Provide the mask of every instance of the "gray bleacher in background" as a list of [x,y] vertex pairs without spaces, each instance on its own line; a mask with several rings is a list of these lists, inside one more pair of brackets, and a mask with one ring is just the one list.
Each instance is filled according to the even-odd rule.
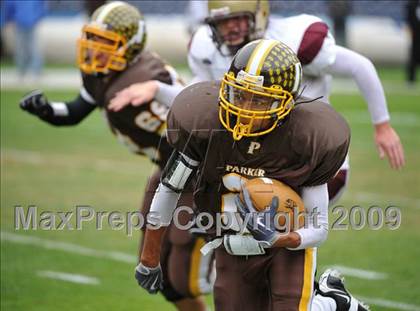
[[[404,20],[405,16],[404,10],[407,0],[398,1],[382,0],[373,1],[369,0],[367,1],[350,1],[353,15],[380,16],[385,16],[390,17],[398,21]],[[270,4],[272,13],[286,16],[303,13],[318,15],[328,15],[328,6],[327,2],[332,0],[302,1],[303,0],[291,0],[289,1],[270,1]],[[184,14],[189,1],[146,1],[126,1],[141,9],[144,14]],[[48,0],[49,15],[65,15],[78,14],[84,10],[84,1],[78,1]]]
[[[400,65],[406,62],[410,40],[409,31],[405,24],[405,6],[408,1],[391,1],[379,0],[377,1],[351,1],[351,14],[347,21],[347,37],[348,47],[363,54],[378,64],[382,63]],[[174,64],[186,63],[187,48],[190,36],[187,30],[190,16],[185,14],[189,1],[159,1],[128,1],[141,9],[145,16],[148,34],[148,47],[157,52],[165,59]],[[49,11],[48,15],[41,23],[39,29],[40,42],[47,62],[75,63],[75,43],[80,34],[81,28],[88,20],[84,7],[84,1],[68,1],[48,0]],[[332,22],[328,15],[329,4],[326,0],[310,1],[270,1],[272,14],[285,16],[303,13],[318,15],[322,18],[331,26]],[[13,27],[8,27],[5,32],[4,39],[4,46],[9,55],[13,55],[14,43],[14,34]]]

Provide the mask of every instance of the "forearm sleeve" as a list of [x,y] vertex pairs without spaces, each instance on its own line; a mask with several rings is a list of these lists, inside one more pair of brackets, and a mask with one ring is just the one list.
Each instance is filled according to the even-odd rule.
[[384,122],[391,120],[390,119],[383,87],[373,64],[369,59],[355,52],[340,46],[336,46],[336,60],[327,71],[333,75],[338,74],[352,77],[356,83],[362,95],[367,103],[368,108],[371,118],[372,124],[378,124]]
[[177,206],[178,200],[183,190],[198,166],[199,162],[191,159],[185,155],[178,152],[174,151],[165,168],[162,174],[160,183],[151,204],[150,212],[147,218],[147,222],[155,226],[167,226],[171,223],[174,210]]
[[304,227],[294,231],[299,234],[301,238],[301,244],[297,247],[288,249],[297,250],[320,246],[326,239],[328,235],[328,193],[327,184],[322,184],[322,185],[311,187],[304,187],[302,190],[302,198],[306,211],[306,222]]
[[68,126],[77,124],[88,115],[97,107],[93,104],[85,100],[81,93],[79,95],[75,100],[66,103],[62,102],[51,102],[50,104],[52,108],[53,113],[49,115],[40,118],[53,125],[58,126]]
[[167,226],[171,223],[173,214],[175,210],[181,193],[178,193],[169,188],[161,183],[160,183],[156,191],[152,201],[150,211],[147,217],[147,222],[155,226]]

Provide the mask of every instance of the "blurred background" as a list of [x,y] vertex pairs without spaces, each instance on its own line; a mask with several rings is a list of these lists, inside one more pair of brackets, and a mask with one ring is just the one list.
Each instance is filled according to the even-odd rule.
[[[347,1],[343,0],[329,1],[271,1],[271,11],[274,16],[286,16],[306,13],[320,16],[329,24],[339,44],[344,45],[368,57],[376,64],[403,68],[409,61],[411,42],[410,28],[408,20],[409,1]],[[4,9],[6,1],[2,1],[2,20],[1,24],[2,44],[2,69],[9,68],[13,63],[13,57],[19,49],[19,28],[31,27],[34,36],[33,51],[38,51],[39,63],[61,67],[72,66],[75,62],[75,42],[79,35],[82,25],[87,21],[89,13],[105,1],[72,1],[54,0],[45,1],[39,0],[32,11],[22,16]],[[191,33],[202,20],[206,13],[206,1],[127,1],[138,7],[145,15],[148,32],[148,47],[157,52],[165,59],[177,67],[186,65],[186,52]],[[2,85],[6,86],[10,83],[15,83],[13,73],[7,71],[7,77],[2,78]],[[35,68],[36,73],[41,71]]]
[[[1,7],[1,261],[1,310],[152,310],[175,310],[161,295],[151,296],[139,288],[133,277],[139,233],[128,236],[124,230],[117,230],[104,223],[103,230],[95,230],[95,223],[86,224],[82,230],[15,230],[14,206],[38,206],[38,212],[74,211],[76,206],[90,206],[96,211],[136,211],[141,201],[146,180],[154,168],[147,158],[131,155],[111,134],[99,111],[91,114],[81,125],[68,128],[54,128],[20,110],[18,104],[21,97],[33,88],[41,88],[50,101],[67,101],[76,98],[80,85],[80,75],[75,62],[76,41],[89,14],[104,1],[11,1],[15,4],[27,4],[26,9],[19,12],[5,10],[9,0],[1,0]],[[373,310],[420,311],[420,273],[418,261],[420,257],[420,86],[417,62],[420,52],[414,53],[412,47],[419,48],[419,35],[413,35],[420,16],[418,1],[379,1],[270,1],[272,14],[276,16],[286,16],[304,13],[318,15],[328,23],[338,42],[370,58],[375,64],[384,87],[393,125],[400,136],[406,152],[406,166],[400,171],[391,170],[386,160],[380,161],[374,144],[372,127],[366,105],[354,82],[346,78],[334,77],[331,103],[348,121],[353,132],[350,153],[351,171],[350,184],[339,204],[348,210],[356,205],[365,210],[375,205],[384,210],[391,205],[401,209],[401,226],[396,231],[385,227],[374,231],[367,228],[331,232],[327,242],[319,249],[318,272],[335,265],[343,272],[348,286],[355,295],[370,304]],[[175,67],[186,81],[191,77],[186,61],[187,47],[191,34],[206,14],[204,1],[127,1],[139,7],[145,16],[148,33],[148,48],[157,52]],[[71,281],[59,278],[68,274],[74,277]],[[331,213],[330,222],[336,221],[339,215]],[[206,300],[212,307],[212,296]]]

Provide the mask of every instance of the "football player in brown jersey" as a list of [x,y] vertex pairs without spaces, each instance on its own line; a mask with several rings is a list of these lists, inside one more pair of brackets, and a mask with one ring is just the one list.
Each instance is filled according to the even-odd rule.
[[[404,150],[398,134],[392,126],[383,87],[374,66],[370,60],[364,56],[347,48],[337,45],[325,22],[316,16],[304,14],[280,18],[270,16],[269,0],[210,0],[202,2],[202,6],[208,6],[208,15],[204,22],[197,30],[190,41],[188,57],[189,66],[193,74],[193,82],[221,79],[237,50],[252,40],[263,38],[279,40],[291,47],[301,62],[303,71],[302,92],[305,97],[314,98],[322,97],[323,101],[330,102],[331,84],[331,77],[345,76],[354,80],[367,105],[374,131],[374,141],[381,159],[387,158],[392,168],[401,169],[404,165]],[[121,109],[125,104],[140,103],[145,93],[152,92],[157,90],[156,86],[140,84],[124,91],[113,100],[112,109]],[[348,157],[337,174],[328,184],[330,202],[331,206],[339,199],[348,185],[350,168]]]
[[[78,42],[78,50],[77,59],[81,72],[83,84],[77,98],[69,102],[49,102],[41,90],[33,91],[21,100],[20,107],[50,124],[58,126],[70,126],[78,124],[97,108],[103,111],[112,132],[135,153],[147,156],[161,168],[150,179],[147,185],[141,211],[145,216],[148,212],[153,194],[159,182],[160,174],[172,151],[164,136],[170,100],[165,94],[165,90],[174,87],[182,87],[175,71],[155,54],[144,49],[146,38],[146,30],[143,16],[137,8],[124,2],[117,1],[103,5],[94,12],[89,23],[83,27],[82,35]],[[161,291],[167,300],[175,304],[179,310],[192,310],[203,311],[207,309],[200,294],[208,293],[212,288],[211,274],[212,256],[201,256],[199,249],[204,242],[202,238],[193,237],[187,232],[178,230],[173,226],[165,240],[164,255],[162,261],[164,284]],[[159,84],[162,91],[147,99],[147,103],[141,106],[131,106],[116,112],[109,109],[110,100],[120,91],[134,83],[142,83]],[[192,194],[186,190],[181,199],[185,205],[192,206]]]
[[[137,271],[140,284],[150,291],[160,284],[159,258],[161,251],[162,237],[176,208],[177,193],[181,192],[187,185],[188,176],[198,172],[195,194],[195,200],[198,211],[209,213],[215,219],[224,219],[219,215],[239,211],[244,221],[252,209],[252,204],[240,204],[238,198],[243,178],[264,177],[283,181],[301,194],[308,216],[317,210],[316,220],[308,220],[307,225],[292,232],[280,234],[269,225],[273,218],[264,217],[248,223],[246,228],[251,234],[245,234],[239,221],[233,217],[222,228],[215,220],[208,231],[212,241],[202,248],[203,253],[214,248],[216,253],[216,278],[214,293],[216,310],[238,310],[247,311],[264,310],[355,310],[359,307],[344,287],[327,287],[334,281],[341,284],[339,276],[329,272],[323,276],[323,287],[330,296],[338,296],[342,301],[317,295],[313,298],[317,247],[326,240],[328,232],[328,196],[327,183],[336,173],[344,161],[349,146],[350,130],[345,120],[327,104],[315,101],[308,103],[298,96],[301,73],[301,66],[294,52],[281,42],[274,40],[258,40],[249,43],[239,50],[221,82],[201,82],[188,87],[177,96],[168,116],[168,141],[176,149],[166,167],[151,206],[154,217],[148,219],[149,224],[162,228],[147,228],[142,256]],[[277,208],[274,197],[271,208]]]

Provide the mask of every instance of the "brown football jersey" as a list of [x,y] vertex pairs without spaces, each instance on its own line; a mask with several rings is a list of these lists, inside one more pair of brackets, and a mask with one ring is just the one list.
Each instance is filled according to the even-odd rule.
[[299,191],[301,187],[319,185],[325,183],[336,174],[344,160],[348,150],[350,139],[350,130],[345,120],[329,105],[319,102],[314,102],[297,105],[283,122],[271,132],[266,135],[234,141],[230,132],[223,128],[218,116],[219,112],[218,102],[219,82],[202,82],[191,86],[183,90],[175,100],[168,116],[168,141],[173,147],[200,163],[196,201],[198,209],[213,212],[223,211],[223,196],[231,191],[224,183],[224,176],[233,173],[245,178],[266,177],[279,180]]
[[173,83],[171,76],[165,63],[155,54],[151,52],[144,51],[139,59],[124,71],[106,76],[98,76],[82,74],[83,85],[86,90],[94,99],[97,105],[103,110],[112,132],[117,136],[119,140],[128,146],[130,150],[136,153],[146,155],[153,161],[163,167],[167,161],[173,149],[168,144],[166,138],[161,136],[165,134],[168,107],[156,101],[152,101],[140,106],[135,106],[129,105],[117,112],[110,111],[107,108],[111,100],[117,92],[135,83],[145,82],[151,80],[157,80],[169,84]]

